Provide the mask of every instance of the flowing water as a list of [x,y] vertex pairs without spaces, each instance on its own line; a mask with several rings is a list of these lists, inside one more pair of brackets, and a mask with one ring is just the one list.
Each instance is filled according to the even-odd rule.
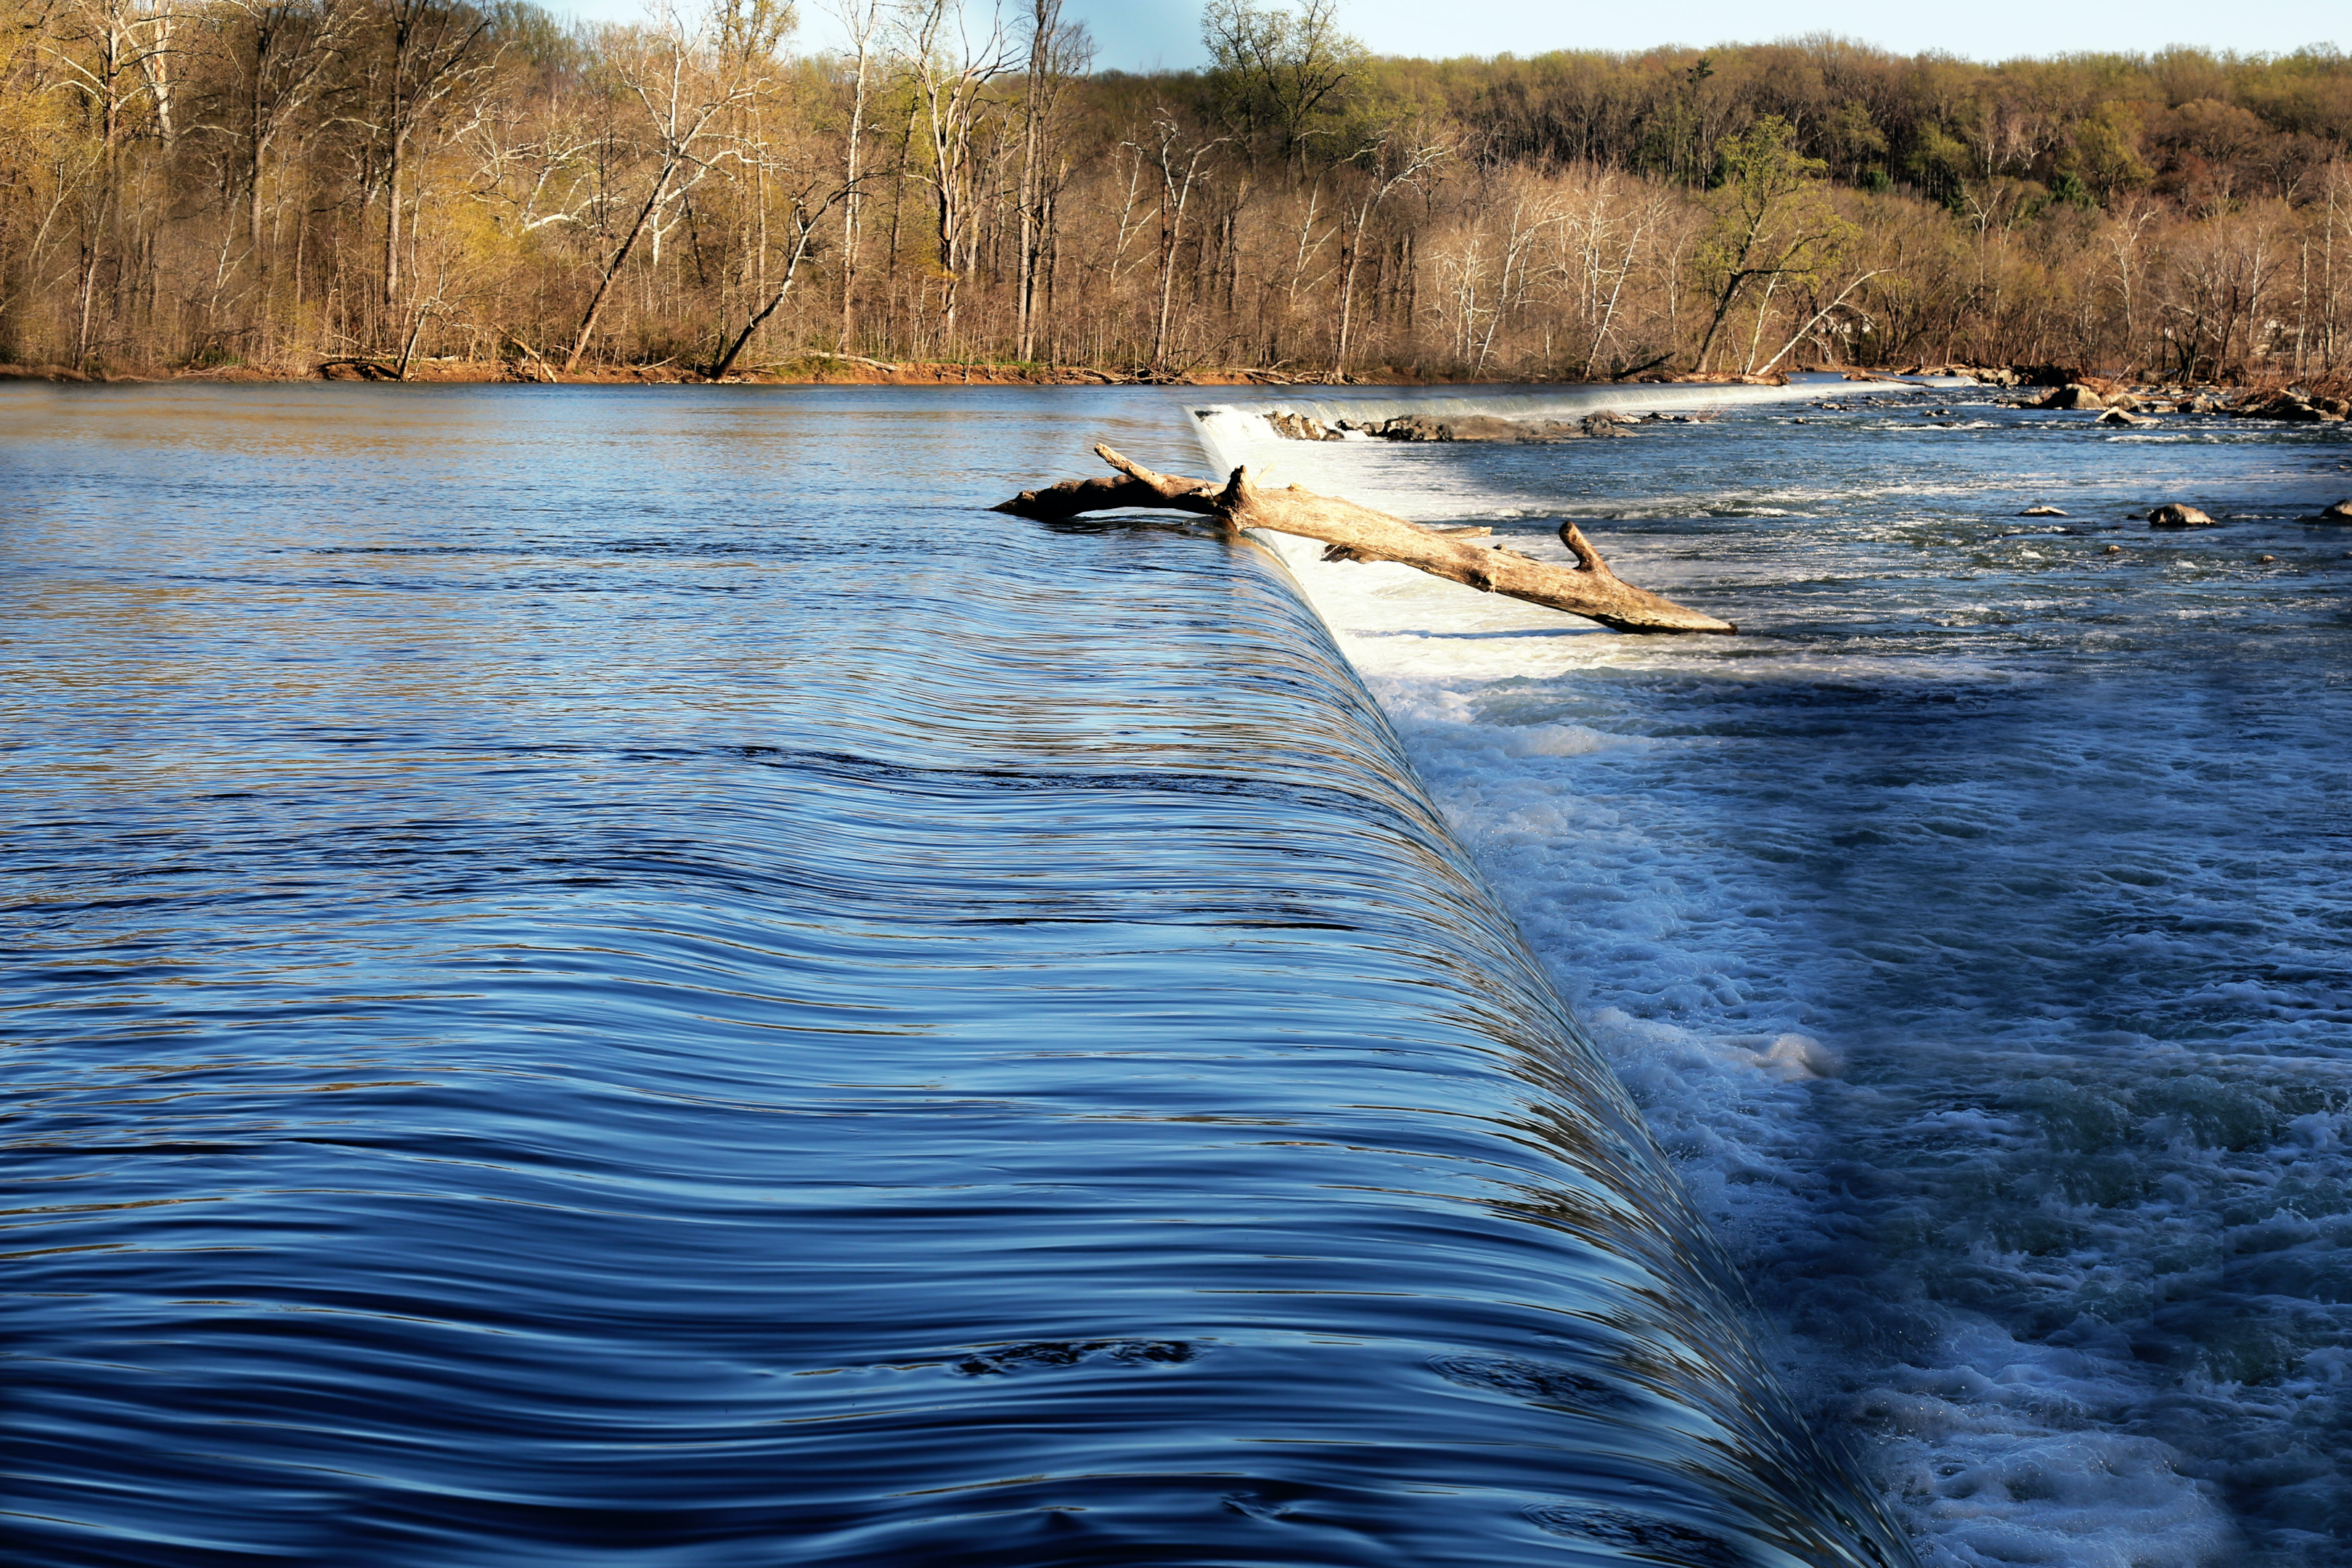
[[[1270,554],[1190,526],[1040,528],[979,510],[1108,438],[1170,468],[1200,460],[1181,399],[1144,393],[17,386],[0,390],[0,986],[5,986],[6,1277],[0,1286],[0,1542],[20,1564],[1898,1564],[1908,1555],[1756,1349],[1738,1279],[1630,1105],[1433,808],[1362,684]],[[1774,946],[1817,884],[1764,910],[1763,841],[1804,865],[1806,823],[1769,820],[1717,864],[1699,840],[1746,807],[1668,768],[1646,804],[1615,780],[1609,826],[1552,790],[1616,722],[1628,757],[1725,729],[1708,653],[1680,668],[1511,636],[1479,679],[1375,660],[1420,756],[1625,1061],[1710,1208],[1726,1207],[1727,1148],[1772,1181],[1835,1114],[1863,1163],[1887,1123],[1864,1105],[1661,1088],[1727,1050],[1717,1016],[1748,985],[1742,1038],[1790,1023],[1865,1056],[1761,981],[1785,962],[1808,997],[1849,976]],[[2335,1082],[2282,1012],[2273,1068],[2221,1068],[2250,1159],[2285,1178],[2273,1102],[2321,1148]],[[2232,1007],[2302,1005],[2292,976],[2234,976],[2167,1027],[2205,1054]],[[1522,862],[1472,793],[1517,790]],[[1755,735],[1775,720],[1770,657],[1747,667]],[[1883,1094],[1930,1100],[1953,1046]],[[1420,468],[1465,505],[1497,477]],[[2208,1165],[2158,1146],[2161,1181],[2195,1184]],[[1719,900],[1702,931],[1638,910]],[[1984,1109],[1976,1144],[2043,1112]],[[1861,1234],[1878,1212],[1798,1194]]]
[[[1280,442],[1252,412],[1213,407],[1200,420],[1212,458],[1426,521],[1490,522],[1510,546],[1566,562],[1554,528],[1575,518],[1623,576],[1741,624],[1738,639],[1625,637],[1383,565],[1320,563],[1311,547],[1283,547],[1309,595],[1379,699],[1449,822],[1620,1075],[1784,1336],[1775,1350],[1816,1421],[1861,1443],[1865,1468],[1936,1564],[2335,1564],[2352,1562],[2352,530],[2305,521],[2352,489],[2347,431],[2187,416],[2123,434],[1948,385],[1747,392],[1714,423],[1643,425],[1632,439],[1519,447]],[[1340,418],[1408,412],[1419,400],[1379,392],[1269,405]],[[2223,521],[2211,531],[2154,532],[2134,515],[2178,499]],[[1588,405],[1573,394],[1496,397],[1498,412],[1574,415]],[[1642,398],[1730,401],[1718,393],[1656,389]]]

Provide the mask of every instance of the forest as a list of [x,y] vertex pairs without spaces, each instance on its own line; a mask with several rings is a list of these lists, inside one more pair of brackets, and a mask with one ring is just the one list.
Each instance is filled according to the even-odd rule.
[[700,13],[656,5],[635,25],[579,26],[512,0],[0,0],[0,363],[67,374],[424,375],[452,365],[525,379],[862,375],[917,363],[1157,381],[1238,370],[1299,379],[1607,379],[1643,374],[1760,375],[1818,365],[2056,364],[2190,382],[2342,384],[2352,352],[2352,60],[2328,48],[2250,58],[2188,50],[1977,62],[1818,36],[1765,45],[1435,60],[1370,56],[1334,0],[1209,0],[1200,17],[1208,68],[1149,75],[1094,70],[1090,38],[1050,0],[995,11],[957,0],[837,0],[838,49],[800,48],[801,16],[778,0],[719,0]]

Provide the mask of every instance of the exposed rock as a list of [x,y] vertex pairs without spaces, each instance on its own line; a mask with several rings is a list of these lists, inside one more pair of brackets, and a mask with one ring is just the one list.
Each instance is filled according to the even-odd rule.
[[1365,427],[1369,433],[1388,440],[1412,442],[1436,442],[1454,440],[1452,425],[1419,415],[1398,417]]
[[2104,548],[2104,553],[2110,554],[2123,553],[2123,547],[2118,544],[2110,543]]
[[1264,416],[1277,434],[1286,439],[1322,441],[1342,440],[1346,437],[1340,431],[1329,428],[1311,416],[1287,412],[1275,412]]
[[2257,563],[2274,563],[2278,558],[2273,554],[2263,554],[2257,557]]
[[2060,509],[2046,505],[2036,505],[2024,510],[2017,515],[2027,517],[2065,517],[2070,514]]
[[2352,498],[2331,503],[2318,514],[2319,521],[2341,523],[2352,523]]
[[1424,416],[1407,416],[1356,427],[1383,439],[1410,442],[1553,442],[1580,438],[1590,434],[1622,434],[1611,427],[1616,421],[1594,415],[1580,426],[1562,421],[1532,420],[1521,421],[1489,416],[1471,416],[1446,421]]
[[2151,528],[2183,528],[2217,526],[2216,521],[2200,510],[2179,503],[2167,503],[2152,510],[2147,517]]
[[2138,416],[2126,411],[2118,407],[2112,407],[2100,416],[2095,423],[2101,426],[2135,428],[2153,426],[2159,423],[2157,419]]
[[2231,409],[2232,415],[2239,417],[2259,418],[2300,423],[2341,422],[2344,414],[2321,405],[2304,395],[2291,391],[2251,398]]
[[2074,383],[2061,387],[2032,406],[2042,410],[2074,410],[2104,409],[2107,404],[2099,393],[2079,383]]

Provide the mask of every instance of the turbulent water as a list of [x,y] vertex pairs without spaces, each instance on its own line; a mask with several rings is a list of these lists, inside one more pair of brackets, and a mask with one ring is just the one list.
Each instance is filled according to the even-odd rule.
[[[1019,523],[980,509],[1110,439],[1171,468],[1197,462],[1182,405],[1160,393],[21,387],[0,391],[0,980],[8,1002],[0,1542],[20,1564],[1469,1564],[1896,1565],[1906,1553],[1758,1354],[1737,1279],[1633,1110],[1444,826],[1360,681],[1270,554],[1197,528]],[[1403,701],[1414,745],[1459,801],[1474,772],[1445,760],[1601,731],[1531,708],[1507,721]],[[1670,875],[1627,807],[1615,832],[1648,872],[1612,871],[1587,820],[1529,849],[1587,879]],[[1467,810],[1566,976],[1584,950]],[[1636,1003],[1616,953],[1601,963],[1621,1058]],[[1716,1102],[1661,1124],[1685,1148]],[[1675,963],[1664,930],[1623,937]]]
[[[1278,442],[1253,414],[1214,408],[1200,420],[1211,458],[1429,521],[1490,522],[1512,547],[1566,561],[1552,531],[1573,517],[1626,577],[1740,624],[1737,640],[1622,637],[1393,568],[1287,557],[1463,840],[1619,1073],[1782,1332],[1787,1369],[1821,1426],[1853,1435],[1887,1503],[1936,1564],[2140,1565],[2352,1563],[2352,531],[2305,521],[2352,489],[2347,431],[2182,416],[2135,433],[1996,407],[1982,391],[1801,386],[1706,423],[1643,425],[1633,439],[1510,447]],[[2135,516],[2168,500],[2195,503],[2223,521],[2211,531],[2154,532]],[[1407,411],[1383,394],[1299,408],[1333,416]],[[1498,399],[1503,412],[1580,412],[1572,395]]]

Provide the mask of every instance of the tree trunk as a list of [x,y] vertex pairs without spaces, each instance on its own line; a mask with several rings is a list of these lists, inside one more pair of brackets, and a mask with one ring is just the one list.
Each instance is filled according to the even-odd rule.
[[396,124],[391,135],[386,181],[387,212],[383,270],[384,285],[383,305],[388,322],[398,311],[400,282],[399,250],[401,237],[401,189],[405,136]]
[[1161,475],[1143,468],[1102,444],[1094,449],[1120,477],[1070,481],[1023,494],[992,509],[1017,516],[1051,521],[1091,512],[1139,508],[1185,511],[1219,519],[1232,528],[1258,528],[1323,541],[1335,558],[1396,562],[1454,582],[1591,619],[1616,631],[1735,633],[1736,626],[1621,581],[1572,524],[1562,524],[1559,537],[1579,561],[1574,568],[1541,562],[1511,551],[1477,546],[1454,534],[1425,529],[1341,499],[1318,496],[1295,488],[1269,491],[1255,486],[1245,468],[1236,468],[1223,489],[1205,480]]
[[563,374],[573,374],[590,342],[614,283],[659,203],[676,164],[666,161],[657,175],[654,187],[627,237],[607,264],[562,368]]

